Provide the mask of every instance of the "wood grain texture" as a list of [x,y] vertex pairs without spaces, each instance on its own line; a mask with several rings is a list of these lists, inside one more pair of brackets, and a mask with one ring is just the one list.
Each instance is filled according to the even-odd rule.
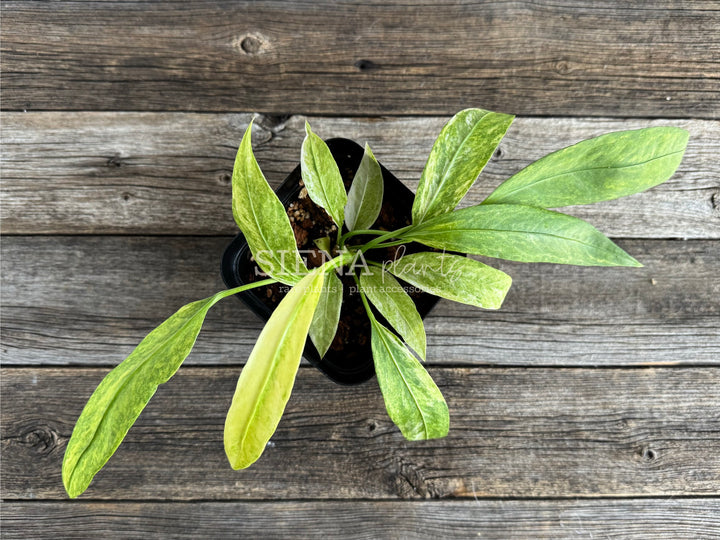
[[[4,150],[0,164],[3,181],[0,195],[3,208],[2,232],[17,234],[235,234],[236,228],[230,208],[230,177],[237,147],[251,115],[243,114],[123,113],[6,113],[2,115]],[[720,127],[717,122],[682,120],[629,120],[537,118],[518,118],[481,176],[460,206],[480,203],[499,183],[541,156],[589,137],[608,132],[657,125],[673,125],[687,129],[692,134],[685,158],[673,179],[647,192],[614,201],[566,209],[570,213],[591,222],[605,233],[615,237],[646,238],[720,238]],[[414,191],[431,147],[447,117],[357,118],[310,118],[315,131],[324,138],[340,136],[370,144],[379,160]],[[299,162],[305,116],[284,118],[260,116],[253,139],[259,164],[275,188]]]
[[[222,444],[223,423],[240,370],[229,368],[184,368],[158,391],[122,445],[83,496],[89,499],[122,499],[145,500],[336,499],[532,497],[717,495],[720,476],[720,423],[719,370],[711,368],[565,369],[436,368],[429,370],[448,401],[452,426],[448,438],[418,442],[406,442],[385,413],[379,388],[374,380],[357,388],[334,385],[313,368],[301,368],[286,412],[264,455],[251,468],[237,472],[229,468]],[[84,403],[107,370],[75,368],[4,368],[2,379],[2,482],[5,499],[65,499],[60,476],[62,456],[74,423]]]
[[299,112],[321,114],[448,114],[471,105],[532,115],[597,115],[717,118],[720,110],[719,78],[720,6],[719,2],[663,0],[630,5],[618,0],[559,0],[551,3],[501,0],[495,2],[426,0],[408,5],[377,0],[346,2],[296,0],[247,2],[208,0],[192,2],[151,2],[97,1],[50,3],[12,0],[4,3],[2,34],[3,105],[15,110],[147,110]]
[[[633,241],[623,241],[620,245],[646,265],[641,269],[576,267],[487,261],[513,276],[513,285],[501,310],[490,311],[442,300],[426,320],[429,364],[453,364],[609,366],[661,364],[717,364],[720,339],[720,252],[713,241]],[[219,277],[219,260],[229,238],[204,237],[112,237],[5,237],[2,242],[0,265],[3,277],[2,320],[2,363],[20,365],[116,365],[148,332],[184,304],[225,289]],[[260,320],[237,300],[226,299],[211,310],[188,364],[237,365],[244,363],[262,328]]]
[[3,538],[22,540],[47,536],[62,538],[126,538],[169,537],[181,539],[214,538],[275,538],[314,539],[321,537],[354,540],[417,540],[430,538],[535,539],[566,539],[607,538],[676,540],[680,538],[715,539],[720,528],[720,502],[716,499],[651,499],[629,500],[600,499],[571,501],[384,501],[270,502],[122,503],[83,502],[75,503],[53,502],[41,504],[10,502],[4,504]]
[[[668,538],[720,537],[720,249],[720,1],[668,0],[630,3],[613,0],[479,0],[392,2],[384,0],[205,0],[163,2],[10,0],[3,2],[0,48],[2,78],[0,184],[0,270],[2,275],[0,371],[1,531],[2,538],[238,538]],[[260,111],[253,138],[258,159],[273,188],[297,165],[306,117],[320,136],[368,141],[380,161],[414,191],[430,147],[448,117],[466,107],[481,107],[520,115],[462,206],[478,203],[503,180],[546,153],[604,132],[658,125],[682,126],[692,134],[687,154],[673,179],[641,195],[566,211],[592,223],[646,265],[640,269],[587,268],[491,262],[515,279],[503,309],[494,313],[442,300],[426,321],[430,370],[451,406],[451,431],[445,440],[406,442],[388,418],[375,380],[351,389],[335,385],[304,363],[284,418],[263,457],[248,471],[232,472],[223,453],[222,430],[236,379],[263,325],[248,309],[232,298],[212,309],[187,367],[160,389],[119,450],[80,501],[67,501],[60,475],[62,456],[75,421],[96,384],[154,327],[181,305],[221,290],[219,258],[236,229],[230,207],[230,176],[234,155],[253,111]]]

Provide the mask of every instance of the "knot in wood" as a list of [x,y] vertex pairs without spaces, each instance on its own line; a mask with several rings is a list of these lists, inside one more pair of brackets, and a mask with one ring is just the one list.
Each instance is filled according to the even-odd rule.
[[642,460],[647,462],[651,462],[657,459],[657,452],[648,446],[643,446],[637,451]]
[[368,71],[378,69],[381,67],[370,60],[364,59],[360,59],[355,62],[354,65],[359,71]]
[[47,425],[32,426],[22,434],[21,439],[23,444],[31,448],[37,453],[42,455],[46,455],[50,453],[57,447],[58,441],[58,433]]
[[123,164],[122,159],[119,153],[116,153],[115,155],[107,160],[106,165],[108,167],[121,167]]
[[566,75],[570,73],[572,71],[569,63],[565,60],[562,60],[556,63],[556,71],[561,75]]
[[233,44],[236,49],[247,55],[255,55],[263,53],[268,47],[268,42],[262,35],[255,33],[247,34],[240,36],[234,40]]

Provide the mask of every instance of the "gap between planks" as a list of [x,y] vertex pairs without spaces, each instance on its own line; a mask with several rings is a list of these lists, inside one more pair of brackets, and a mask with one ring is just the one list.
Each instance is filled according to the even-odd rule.
[[[315,370],[301,369],[284,417],[264,456],[247,471],[231,471],[222,449],[222,426],[240,370],[187,367],[160,388],[114,457],[96,478],[86,496],[90,498],[185,499],[331,498],[544,497],[716,495],[720,461],[717,449],[720,417],[707,412],[719,409],[717,368],[688,368],[680,370],[635,370],[436,368],[430,370],[450,407],[451,427],[448,438],[418,442],[406,442],[387,416],[376,382],[348,388],[332,384]],[[64,499],[59,467],[67,440],[87,397],[106,373],[105,369],[65,368],[36,370],[5,368],[1,382],[5,404],[2,411],[2,434],[4,498]]]
[[[387,416],[376,382],[348,388],[332,384],[315,370],[301,369],[287,410],[263,457],[248,470],[237,472],[228,467],[222,445],[222,428],[239,369],[182,368],[169,383],[162,385],[114,457],[97,477],[85,496],[92,499],[291,499],[547,497],[608,497],[717,495],[720,459],[717,449],[720,417],[707,413],[720,407],[716,390],[720,369],[637,370],[434,368],[430,372],[448,401],[452,424],[448,438],[418,442],[405,441]],[[14,499],[65,499],[60,476],[61,457],[78,413],[107,370],[86,368],[30,369],[5,368],[1,382],[5,402],[14,404],[2,409],[3,497]]]
[[720,527],[720,502],[716,499],[674,499],[657,499],[574,501],[533,501],[511,500],[380,502],[376,501],[262,502],[137,503],[117,502],[55,502],[7,503],[3,517],[4,537],[22,539],[46,535],[56,528],[60,536],[102,532],[104,538],[136,536],[145,537],[153,530],[157,535],[193,539],[198,537],[233,538],[240,536],[256,538],[313,538],[324,537],[364,540],[383,538],[408,540],[432,538],[495,538],[505,540],[512,538],[592,538],[599,537],[676,539],[681,538],[713,538]]

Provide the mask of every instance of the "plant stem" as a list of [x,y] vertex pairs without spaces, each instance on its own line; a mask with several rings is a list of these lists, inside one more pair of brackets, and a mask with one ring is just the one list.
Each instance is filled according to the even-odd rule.
[[397,238],[402,237],[402,235],[413,227],[413,225],[410,225],[394,231],[391,231],[378,237],[364,245],[359,248],[363,253],[368,250],[373,249],[385,241],[392,238]]
[[388,242],[375,245],[371,248],[368,249],[378,249],[391,247],[405,244],[408,242],[405,240],[395,240],[397,241]]
[[[272,284],[278,282],[278,280],[271,278],[266,279],[241,286],[229,290],[223,291],[223,297],[230,296],[251,289]],[[351,254],[343,254],[332,259],[323,265],[325,267],[324,271],[334,270],[334,269],[347,263],[351,258]]]
[[323,267],[327,267],[324,271],[334,270],[350,262],[353,258],[353,253],[344,253],[324,263]]
[[277,282],[277,280],[270,278],[267,279],[237,287],[236,288],[225,291],[225,296],[229,296],[235,294],[248,290],[259,287],[272,284]]
[[366,311],[369,318],[371,322],[376,321],[365,295],[360,286],[360,283],[357,275],[353,274],[354,279],[356,283],[357,288]]
[[354,236],[359,235],[374,235],[379,236],[383,235],[387,233],[387,231],[377,230],[367,229],[369,230],[356,230],[350,231],[339,237],[338,246],[342,247],[348,239]]

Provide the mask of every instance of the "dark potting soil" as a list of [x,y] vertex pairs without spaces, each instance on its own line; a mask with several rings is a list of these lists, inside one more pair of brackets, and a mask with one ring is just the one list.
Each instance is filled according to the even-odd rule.
[[[352,275],[338,275],[343,284],[343,303],[337,332],[326,357],[332,357],[333,363],[347,366],[353,366],[371,356],[370,337],[370,324]],[[286,208],[298,247],[309,269],[317,268],[326,261],[321,252],[312,241],[327,236],[331,237],[332,255],[336,255],[337,228],[325,210],[314,203],[307,194],[306,188],[302,187],[297,198],[290,201]],[[399,229],[411,223],[412,199],[390,198],[385,197],[380,214],[372,228],[387,231]],[[273,310],[289,290],[288,286],[277,283],[250,291]],[[248,249],[244,262],[240,261],[240,267],[246,269],[242,277],[245,282],[254,282],[267,277],[253,260]],[[379,262],[394,260],[397,255],[398,246],[368,251],[365,255],[367,259]],[[422,303],[431,302],[429,295],[420,292],[401,281],[423,314]],[[345,167],[340,171],[347,191],[356,171]],[[348,245],[357,245],[372,240],[373,236],[355,236],[348,241]],[[416,244],[405,245],[405,254],[431,249]],[[387,326],[386,320],[375,311],[379,321]],[[298,186],[304,186],[301,179]]]

